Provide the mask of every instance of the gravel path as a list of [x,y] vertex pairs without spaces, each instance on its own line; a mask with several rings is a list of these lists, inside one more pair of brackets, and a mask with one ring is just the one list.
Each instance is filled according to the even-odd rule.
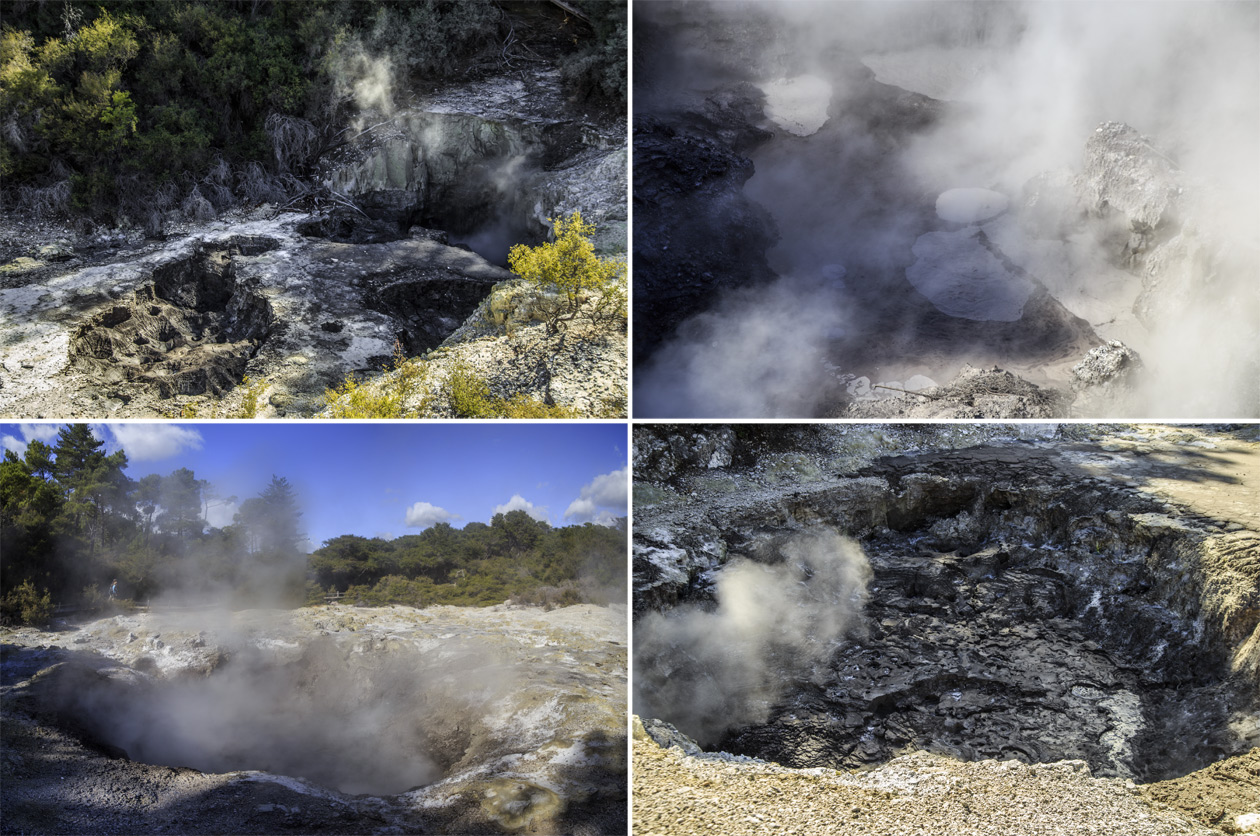
[[1072,761],[1029,766],[1015,761],[966,763],[922,752],[900,757],[871,772],[849,773],[825,769],[789,769],[766,763],[691,757],[674,748],[663,749],[646,734],[636,717],[633,746],[633,815],[635,836],[661,836],[665,834],[794,834],[843,833],[847,836],[1010,836],[1113,836],[1118,833],[1163,836],[1215,833],[1167,806],[1147,804],[1131,781],[1092,778],[1084,762]]

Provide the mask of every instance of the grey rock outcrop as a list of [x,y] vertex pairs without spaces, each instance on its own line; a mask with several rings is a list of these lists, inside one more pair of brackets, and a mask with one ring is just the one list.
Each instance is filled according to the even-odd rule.
[[981,418],[1016,419],[1047,419],[1067,416],[1071,397],[1054,389],[1039,387],[1009,371],[998,368],[982,369],[967,364],[961,368],[955,378],[945,385],[928,387],[914,394],[892,392],[890,397],[869,397],[854,402],[845,413],[847,417],[868,419],[889,418],[975,419]]
[[1114,340],[1090,350],[1082,361],[1073,368],[1072,386],[1077,396],[1072,407],[1080,415],[1112,414],[1118,411],[1116,406],[1130,402],[1141,381],[1142,363],[1139,355],[1121,342]]
[[539,241],[550,233],[550,219],[577,211],[600,228],[599,248],[606,252],[625,252],[627,156],[623,124],[607,124],[578,111],[564,98],[559,71],[547,70],[523,78],[499,77],[432,91],[397,113],[386,115],[319,163],[326,186],[351,198],[373,216],[406,224],[423,222],[461,235],[493,223],[504,223]]
[[682,430],[676,428],[656,434],[650,427],[645,427],[636,438],[633,461],[636,478],[649,481],[667,481],[680,472],[700,468],[720,468],[730,465],[735,437],[735,431],[730,426],[712,426]]
[[1134,225],[1134,229],[1153,231],[1178,222],[1177,205],[1183,190],[1180,172],[1174,163],[1156,149],[1152,141],[1122,122],[1105,122],[1098,126],[1086,143],[1080,191],[1092,211],[1099,214],[1114,211],[1120,212]]

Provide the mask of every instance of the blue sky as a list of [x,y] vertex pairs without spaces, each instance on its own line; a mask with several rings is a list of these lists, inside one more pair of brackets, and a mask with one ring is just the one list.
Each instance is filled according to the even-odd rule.
[[[306,533],[314,547],[342,533],[391,538],[417,532],[441,520],[458,528],[471,521],[488,522],[497,511],[520,509],[555,526],[592,521],[605,522],[627,513],[627,428],[624,423],[586,424],[469,423],[457,424],[381,423],[119,422],[92,425],[109,452],[122,448],[128,456],[127,474],[134,479],[187,467],[223,498],[206,516],[212,525],[228,524],[238,503],[262,492],[274,474],[286,478],[302,498]],[[0,446],[22,454],[28,441],[38,438],[52,445],[62,423],[0,424]]]

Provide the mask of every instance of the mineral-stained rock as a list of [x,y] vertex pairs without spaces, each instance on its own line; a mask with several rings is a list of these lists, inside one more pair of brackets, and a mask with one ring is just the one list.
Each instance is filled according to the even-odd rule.
[[725,467],[731,463],[732,449],[735,438],[734,430],[728,426],[703,427],[699,426],[691,430],[680,431],[676,429],[657,435],[649,428],[645,428],[635,445],[634,464],[636,478],[652,481],[668,481],[675,473],[699,467],[706,468]]
[[1122,122],[1105,122],[1098,126],[1087,142],[1080,190],[1094,213],[1117,211],[1141,227],[1152,230],[1178,221],[1176,205],[1182,192],[1179,171],[1169,158],[1157,150],[1151,140]]
[[1131,403],[1140,380],[1142,365],[1140,357],[1121,342],[1113,340],[1107,344],[1090,350],[1082,361],[1073,368],[1072,386],[1077,395],[1073,408],[1076,413],[1082,415],[1118,414],[1120,405]]
[[965,364],[955,378],[946,385],[927,388],[913,394],[892,392],[890,397],[870,397],[856,401],[849,407],[846,416],[856,418],[938,418],[971,419],[985,417],[1007,419],[1024,418],[1045,419],[1065,416],[1071,397],[1052,389],[1043,389],[1008,371],[999,368],[979,369]]
[[495,284],[512,276],[475,254],[422,237],[359,245],[303,237],[297,230],[304,216],[290,214],[264,220],[214,224],[204,231],[121,261],[65,271],[43,282],[0,290],[0,307],[8,321],[0,380],[0,415],[74,417],[178,415],[185,406],[233,407],[242,397],[241,376],[268,381],[265,396],[288,405],[280,415],[311,415],[320,407],[324,391],[351,372],[378,368],[395,353],[395,342],[413,353],[437,346],[473,312]]
[[[1013,832],[1052,834],[1142,833],[1151,836],[1210,836],[1219,832],[1187,818],[1186,813],[1144,800],[1130,781],[1092,776],[1087,765],[1078,760],[1028,765],[1012,761],[963,762],[943,755],[918,752],[902,755],[877,768],[856,773],[822,768],[795,769],[726,754],[690,752],[658,726],[636,720],[633,739],[633,783],[635,825],[641,832],[677,834],[709,832],[749,836],[773,832],[815,832],[821,820],[847,832],[876,836],[951,832],[982,836],[1004,836]],[[1222,791],[1213,775],[1195,775],[1197,784],[1214,789],[1230,802],[1216,821],[1224,821],[1246,807],[1250,793]],[[1211,801],[1189,797],[1183,807],[1195,810],[1200,821],[1211,815]],[[1240,759],[1232,774],[1246,775],[1247,761]]]

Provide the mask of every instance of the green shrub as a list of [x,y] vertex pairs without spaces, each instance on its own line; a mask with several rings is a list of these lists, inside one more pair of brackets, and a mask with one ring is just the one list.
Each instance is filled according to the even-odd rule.
[[610,259],[602,259],[596,255],[590,237],[595,233],[595,225],[584,222],[579,211],[566,217],[551,219],[555,241],[533,247],[517,244],[510,249],[508,259],[511,270],[527,280],[543,288],[555,288],[561,298],[548,320],[549,329],[554,333],[560,322],[573,320],[588,297],[594,296],[593,316],[606,316],[609,311],[624,311],[626,263]]
[[571,409],[557,405],[549,405],[520,393],[506,399],[491,395],[489,383],[463,364],[456,364],[444,384],[444,389],[451,411],[459,418],[502,418],[525,419],[533,418],[564,419],[584,417]]
[[[327,407],[325,417],[337,419],[359,418],[386,419],[398,419],[421,416],[427,403],[420,393],[429,370],[422,360],[405,358],[400,342],[395,342],[392,366],[387,371],[387,376],[382,376],[366,387],[354,379],[353,374],[348,374],[338,386],[325,391],[324,400]],[[416,402],[415,407],[407,407],[411,402]]]
[[571,94],[581,99],[603,99],[612,105],[624,108],[627,92],[627,64],[628,48],[627,25],[627,3],[614,0],[577,0],[577,4],[588,17],[594,30],[595,40],[567,58],[561,68],[562,77]]
[[54,612],[50,594],[47,589],[38,592],[32,582],[28,579],[11,591],[3,600],[3,612],[6,620],[33,626],[46,626]]

